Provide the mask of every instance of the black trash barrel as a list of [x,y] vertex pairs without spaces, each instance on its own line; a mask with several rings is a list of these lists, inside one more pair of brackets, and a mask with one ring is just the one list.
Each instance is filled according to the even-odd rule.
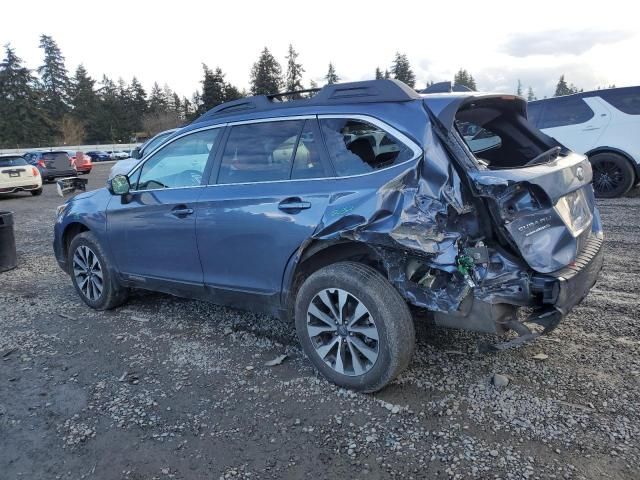
[[0,273],[15,268],[17,265],[17,257],[15,241],[13,216],[13,212],[8,212],[0,211]]

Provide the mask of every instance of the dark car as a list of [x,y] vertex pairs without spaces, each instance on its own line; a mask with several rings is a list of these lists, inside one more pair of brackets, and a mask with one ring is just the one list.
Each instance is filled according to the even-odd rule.
[[40,172],[43,182],[49,181],[50,182],[57,178],[75,176],[77,175],[77,171],[68,152],[64,151],[46,151],[44,152],[27,152],[23,156],[28,163],[37,167]]
[[97,162],[106,161],[112,160],[111,156],[106,152],[104,151],[89,151],[85,153],[90,157],[93,162]]
[[[218,106],[178,132],[126,175],[116,175],[106,187],[77,195],[59,207],[54,240],[55,256],[85,303],[94,309],[109,309],[124,303],[130,288],[149,289],[293,319],[303,350],[319,371],[336,385],[371,392],[382,388],[409,364],[415,344],[412,310],[423,311],[438,325],[500,334],[513,330],[520,336],[492,346],[501,349],[521,344],[549,331],[588,294],[603,264],[603,234],[591,184],[592,174],[588,159],[563,147],[526,121],[526,101],[518,96],[469,92],[421,95],[397,80],[381,80],[324,86],[312,98],[284,101],[281,95],[249,97]],[[476,155],[457,129],[467,122],[490,131],[500,139]]]

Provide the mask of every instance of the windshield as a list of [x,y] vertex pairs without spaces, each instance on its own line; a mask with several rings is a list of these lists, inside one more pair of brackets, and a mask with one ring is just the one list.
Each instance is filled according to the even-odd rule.
[[27,164],[26,160],[22,157],[18,156],[14,157],[8,157],[0,158],[0,167],[7,167],[22,166],[27,165]]
[[163,142],[166,138],[174,132],[167,132],[158,135],[149,141],[150,142],[141,149],[144,155],[151,152]]

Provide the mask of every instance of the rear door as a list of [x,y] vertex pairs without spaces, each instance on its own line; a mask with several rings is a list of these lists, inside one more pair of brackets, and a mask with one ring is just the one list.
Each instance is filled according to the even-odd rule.
[[297,117],[230,125],[225,147],[219,155],[218,166],[212,173],[210,185],[205,188],[197,208],[197,240],[206,284],[220,303],[246,307],[250,295],[260,304],[277,304],[284,270],[290,258],[305,240],[313,234],[325,211],[332,189],[331,183],[320,179],[330,176],[315,117]]

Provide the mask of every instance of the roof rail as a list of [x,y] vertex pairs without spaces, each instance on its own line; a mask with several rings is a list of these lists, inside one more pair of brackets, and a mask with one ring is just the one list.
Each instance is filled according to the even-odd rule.
[[[264,111],[301,106],[318,106],[344,104],[382,102],[402,102],[420,99],[420,95],[414,90],[402,82],[392,79],[384,79],[327,85],[320,89],[312,89],[263,95],[252,96],[221,104],[208,111],[194,121],[196,123],[224,116],[239,114],[249,111]],[[313,97],[282,101],[278,99],[290,95],[315,92]]]

